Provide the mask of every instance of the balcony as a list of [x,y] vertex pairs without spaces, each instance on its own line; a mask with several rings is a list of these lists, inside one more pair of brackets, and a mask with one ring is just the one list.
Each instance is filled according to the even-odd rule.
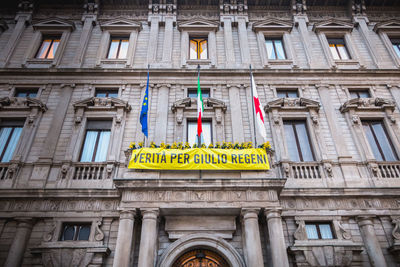
[[374,179],[375,178],[400,178],[400,162],[396,161],[397,162],[383,162],[371,163],[369,164],[372,171]]
[[323,174],[321,170],[321,164],[317,162],[305,162],[297,163],[287,162],[283,162],[281,163],[283,176],[286,178],[303,179],[319,179],[323,177]]

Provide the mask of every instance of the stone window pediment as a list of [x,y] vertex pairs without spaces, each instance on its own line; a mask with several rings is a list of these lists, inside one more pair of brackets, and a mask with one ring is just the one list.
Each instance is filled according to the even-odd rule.
[[75,119],[76,123],[82,122],[81,121],[85,111],[99,111],[108,112],[113,111],[117,112],[117,122],[120,122],[120,118],[122,118],[123,113],[128,112],[132,109],[131,105],[130,105],[125,101],[116,98],[110,97],[102,98],[104,97],[91,97],[77,102],[73,104],[75,111]]
[[141,31],[142,27],[141,23],[134,21],[122,18],[118,18],[113,20],[107,21],[100,23],[100,26],[102,30],[125,31],[128,32],[135,30]]
[[361,111],[369,111],[386,110],[388,109],[392,111],[395,109],[395,102],[389,99],[379,98],[354,98],[356,99],[351,99],[347,101],[342,105],[341,104],[340,110],[342,113],[346,112],[350,110]]
[[34,30],[67,30],[71,31],[75,30],[75,26],[74,23],[69,21],[57,18],[48,18],[50,19],[42,20],[32,24]]
[[195,20],[180,22],[182,23],[178,23],[178,28],[179,30],[188,31],[197,31],[195,30],[202,31],[215,31],[218,29],[219,25],[219,23],[202,19],[193,19]]
[[318,23],[316,23],[313,27],[313,31],[320,32],[338,31],[341,32],[351,32],[353,29],[355,24],[347,22],[334,19],[329,19],[329,20]]
[[256,32],[262,31],[266,31],[271,32],[271,31],[278,32],[289,32],[292,30],[293,26],[292,22],[285,21],[273,18],[257,22],[253,24],[253,30]]
[[394,31],[395,32],[400,32],[400,20],[396,19],[392,19],[390,20],[384,21],[376,24],[374,27],[374,31],[377,32],[383,31],[390,32]]
[[43,112],[47,110],[47,108],[45,104],[41,101],[39,99],[27,97],[26,98],[14,97],[2,97],[4,98],[0,98],[0,109],[3,110],[20,111],[36,109]]
[[[172,111],[176,112],[175,111],[180,108],[187,109],[187,110],[196,109],[197,111],[197,98],[193,98],[187,97],[188,98],[181,99],[176,101],[172,106]],[[203,102],[205,110],[210,110],[219,108],[225,111],[227,107],[224,101],[216,99],[216,98],[209,97],[204,99]]]
[[291,111],[291,110],[295,111],[300,109],[309,111],[312,110],[318,111],[320,107],[320,103],[317,101],[310,99],[301,97],[299,98],[281,98],[268,102],[266,106],[265,107],[265,111],[267,112],[274,109]]

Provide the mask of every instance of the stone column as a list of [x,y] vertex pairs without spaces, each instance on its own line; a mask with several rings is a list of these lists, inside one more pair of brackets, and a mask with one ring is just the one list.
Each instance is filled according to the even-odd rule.
[[258,214],[260,209],[249,209],[245,208],[247,209],[242,209],[243,224],[244,242],[244,251],[246,263],[247,267],[257,267],[264,266],[261,245],[260,234],[258,222]]
[[4,267],[11,267],[20,266],[22,262],[26,247],[31,234],[34,222],[32,218],[14,218],[17,222],[17,227],[14,239],[8,252],[7,258]]
[[361,234],[367,253],[370,260],[371,266],[376,267],[388,267],[386,262],[380,245],[375,232],[373,224],[373,216],[359,216],[357,219],[361,232]]
[[226,17],[222,19],[224,27],[224,36],[225,48],[226,64],[226,68],[233,68],[235,63],[235,59],[233,43],[232,28],[232,18],[230,17]]
[[289,267],[288,257],[286,247],[283,231],[281,215],[281,211],[276,209],[269,209],[264,212],[266,217],[268,226],[269,239],[271,250],[271,255],[273,267]]
[[155,259],[157,248],[157,221],[159,213],[159,209],[141,209],[142,215],[143,216],[142,223],[141,238],[140,243],[139,254],[138,267],[154,267]]
[[113,264],[113,266],[126,267],[131,266],[131,256],[132,244],[134,225],[134,217],[136,212],[132,210],[125,211],[121,211],[120,216],[117,239]]

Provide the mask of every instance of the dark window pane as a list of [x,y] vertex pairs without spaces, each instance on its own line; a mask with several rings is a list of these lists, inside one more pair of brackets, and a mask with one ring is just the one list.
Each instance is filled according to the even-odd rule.
[[287,98],[285,97],[292,98],[298,98],[299,96],[298,97],[298,92],[297,90],[289,89],[278,89],[277,92],[277,96],[280,98]]
[[[193,98],[197,98],[197,89],[188,89],[187,94],[187,96]],[[202,96],[203,98],[207,98],[210,97],[210,90],[208,89],[202,89],[201,92],[202,92]]]
[[378,121],[363,121],[363,125],[364,129],[367,139],[375,158],[379,161],[394,161],[398,160],[397,155],[389,138],[382,122]]
[[37,96],[38,89],[17,89],[15,93],[15,97],[29,97],[33,98]]
[[266,49],[267,51],[267,55],[268,59],[273,59],[271,60],[278,59],[286,59],[286,57],[285,53],[282,39],[266,39],[265,42]]
[[81,227],[80,225],[79,234],[77,240],[89,240],[90,230],[90,225],[82,225]]
[[86,128],[87,128],[86,134],[81,153],[80,162],[102,162],[106,161],[111,132],[110,130],[112,121],[88,121]]
[[397,54],[398,57],[400,57],[400,39],[391,39],[392,44],[396,54]]
[[314,159],[310,144],[308,135],[305,123],[303,122],[298,122],[296,123],[296,127],[297,135],[302,154],[303,160],[304,161],[313,161]]
[[118,89],[96,89],[95,96],[96,97],[112,97],[117,98],[118,96]]
[[370,98],[370,94],[368,89],[364,90],[350,90],[349,93],[350,91],[350,96],[353,98]]
[[74,240],[75,230],[76,232],[76,226],[72,225],[66,225],[65,224],[64,229],[61,240]]

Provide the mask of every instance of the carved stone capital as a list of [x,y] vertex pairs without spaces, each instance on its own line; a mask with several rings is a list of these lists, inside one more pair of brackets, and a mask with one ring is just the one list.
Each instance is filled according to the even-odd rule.
[[258,215],[260,211],[260,208],[243,208],[241,211],[241,213],[243,220],[254,219],[258,219]]

